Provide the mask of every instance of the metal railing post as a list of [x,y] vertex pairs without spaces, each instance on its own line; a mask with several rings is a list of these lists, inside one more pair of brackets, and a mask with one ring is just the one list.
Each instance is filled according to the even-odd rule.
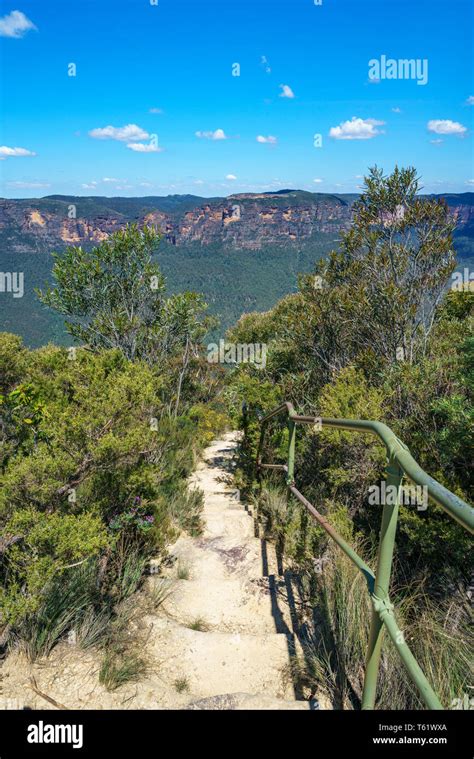
[[[413,483],[426,488],[429,497],[453,519],[470,532],[474,534],[474,509],[467,503],[424,472],[411,455],[407,447],[388,426],[381,422],[366,420],[323,418],[296,414],[291,402],[284,402],[261,419],[261,432],[256,461],[258,477],[262,469],[285,471],[289,497],[292,493],[362,573],[366,580],[372,603],[372,615],[362,702],[362,709],[373,709],[375,704],[378,674],[381,655],[383,628],[387,627],[387,632],[412,681],[418,689],[422,699],[429,709],[444,709],[440,701],[411,652],[396,621],[388,593],[389,589],[400,500],[400,489],[403,476]],[[375,434],[385,445],[388,459],[385,497],[383,503],[376,576],[363,560],[326,519],[297,489],[294,482],[295,444],[295,428],[297,424],[314,424],[317,420],[324,427]],[[287,464],[266,464],[261,461],[267,421],[284,412],[287,414],[289,431]]]
[[294,485],[294,473],[295,451],[296,429],[296,425],[294,421],[290,418],[288,422],[289,437],[288,444],[288,453],[287,466],[288,470],[286,479],[287,485]]
[[386,483],[386,489],[382,517],[376,574],[374,596],[372,600],[373,605],[362,702],[362,709],[369,710],[374,708],[376,695],[377,683],[383,636],[384,625],[379,612],[379,603],[388,599],[391,572],[398,516],[401,483],[404,473],[393,456],[388,460]]

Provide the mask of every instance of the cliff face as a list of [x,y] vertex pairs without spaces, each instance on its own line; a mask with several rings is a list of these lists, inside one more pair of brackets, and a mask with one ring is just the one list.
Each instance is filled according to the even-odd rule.
[[[178,197],[171,209],[169,199],[153,198],[94,198],[54,197],[35,200],[0,200],[0,239],[9,252],[49,251],[73,244],[86,246],[102,241],[113,231],[132,221],[156,226],[170,244],[179,246],[191,243],[204,245],[218,244],[230,248],[256,250],[266,245],[283,244],[293,246],[317,233],[336,234],[350,226],[353,196],[320,195],[295,191],[281,194],[247,194],[209,200],[196,198],[189,209],[189,202],[182,208]],[[452,213],[457,217],[459,233],[474,224],[474,207],[471,193],[460,196],[450,196],[448,202]]]
[[25,205],[25,201],[0,200],[0,235],[9,252],[30,252],[34,250],[40,252],[57,248],[62,248],[66,245],[75,244],[96,243],[104,239],[112,232],[127,222],[117,216],[104,217],[98,214],[87,218],[68,218],[67,206],[55,211],[43,210],[42,201],[31,201],[31,205]]
[[247,197],[242,199],[237,196],[212,204],[204,204],[173,219],[159,212],[151,212],[144,217],[144,221],[155,225],[160,228],[168,241],[177,245],[196,242],[206,245],[213,243],[219,243],[232,247],[258,249],[264,245],[307,238],[316,232],[332,232],[349,226],[351,217],[350,206],[340,203],[309,203],[295,207],[287,206],[280,202],[261,201]]
[[38,250],[70,244],[83,244],[100,242],[116,229],[130,221],[154,225],[172,245],[198,243],[205,245],[216,243],[232,247],[257,249],[264,245],[305,239],[317,232],[335,232],[349,226],[351,217],[350,204],[336,198],[325,200],[312,200],[291,204],[280,196],[259,196],[245,195],[203,202],[190,210],[166,212],[156,208],[151,211],[141,207],[137,198],[137,213],[119,213],[111,207],[105,212],[92,206],[84,216],[77,208],[77,218],[69,218],[74,199],[54,203],[54,208],[45,207],[45,200],[30,201],[0,200],[0,233],[8,238],[10,249],[20,252],[30,248],[33,239]]

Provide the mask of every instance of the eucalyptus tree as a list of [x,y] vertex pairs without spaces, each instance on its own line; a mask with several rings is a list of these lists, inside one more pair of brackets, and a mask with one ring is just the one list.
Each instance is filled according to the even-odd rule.
[[437,311],[455,264],[452,236],[456,223],[443,200],[420,196],[420,184],[414,168],[395,169],[390,176],[384,176],[383,171],[374,166],[365,179],[365,190],[354,205],[351,229],[342,234],[339,249],[331,253],[328,259],[317,263],[315,274],[301,278],[301,288],[313,330],[308,348],[319,362],[330,372],[348,364],[363,352],[375,362],[380,359],[391,364],[401,360],[411,363],[424,353]]
[[153,228],[131,224],[115,232],[88,252],[81,247],[69,246],[62,254],[54,253],[53,285],[38,293],[40,301],[64,316],[67,331],[76,341],[95,351],[102,349],[119,349],[129,361],[144,360],[149,364],[158,366],[164,373],[174,367],[175,385],[171,404],[177,414],[182,392],[183,383],[193,357],[198,358],[201,341],[211,322],[205,315],[207,306],[198,294],[190,292],[167,296],[164,278],[158,265],[153,260],[153,253],[160,239],[159,233]]

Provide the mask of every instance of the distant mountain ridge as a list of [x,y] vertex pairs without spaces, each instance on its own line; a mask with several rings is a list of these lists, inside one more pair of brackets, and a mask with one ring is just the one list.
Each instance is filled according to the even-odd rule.
[[[61,252],[68,245],[83,245],[87,250],[129,222],[152,224],[163,233],[155,256],[165,275],[169,291],[194,290],[203,293],[213,314],[219,317],[222,327],[212,337],[217,338],[245,312],[267,310],[287,294],[296,290],[298,274],[311,271],[316,261],[337,246],[341,231],[349,228],[356,195],[335,195],[288,189],[263,193],[240,193],[226,197],[204,198],[192,195],[149,196],[138,198],[112,197],[84,197],[53,195],[38,199],[0,199],[0,272],[24,272],[25,297],[13,299],[10,293],[0,292],[0,329],[20,333],[30,346],[39,346],[51,340],[69,345],[61,318],[41,306],[34,291],[51,278],[52,252]],[[469,264],[474,257],[474,193],[443,195],[457,220],[455,246],[460,265]]]
[[[146,223],[154,226],[162,231],[164,240],[172,245],[221,243],[226,246],[257,250],[263,245],[287,243],[295,246],[317,234],[334,234],[350,227],[353,201],[359,196],[316,193],[297,190],[282,190],[274,192],[233,194],[226,197],[204,198],[192,195],[148,196],[137,198],[111,197],[87,197],[54,195],[34,200],[0,200],[0,239],[10,252],[44,252],[70,244],[92,244],[100,241],[116,229],[130,222]],[[431,197],[444,197],[458,220],[458,234],[474,225],[474,192]]]
[[277,194],[242,193],[222,198],[203,198],[189,195],[181,196],[126,198],[51,196],[36,200],[0,200],[0,236],[10,251],[45,250],[55,246],[60,249],[69,244],[86,244],[99,242],[116,229],[129,222],[153,225],[162,232],[164,240],[174,246],[198,242],[204,245],[219,242],[225,245],[256,249],[267,243],[289,242],[309,237],[314,233],[334,232],[350,225],[352,198],[348,201],[336,196],[291,191]]

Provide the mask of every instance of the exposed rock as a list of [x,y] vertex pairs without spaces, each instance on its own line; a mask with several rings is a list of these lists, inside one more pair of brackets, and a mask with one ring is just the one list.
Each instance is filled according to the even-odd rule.
[[[94,244],[104,239],[113,231],[131,221],[154,226],[161,231],[166,241],[173,245],[196,243],[204,245],[218,244],[229,248],[258,249],[264,245],[285,244],[293,245],[318,233],[339,233],[350,226],[354,196],[316,194],[295,191],[279,194],[244,194],[209,200],[195,198],[191,208],[178,198],[172,210],[167,210],[166,198],[139,198],[121,199],[68,197],[54,196],[37,200],[0,200],[0,234],[9,253],[33,250],[40,252],[63,248],[67,244]],[[474,207],[470,197],[450,196],[449,203],[458,223],[458,231],[474,223]],[[70,218],[73,205],[77,218]]]

